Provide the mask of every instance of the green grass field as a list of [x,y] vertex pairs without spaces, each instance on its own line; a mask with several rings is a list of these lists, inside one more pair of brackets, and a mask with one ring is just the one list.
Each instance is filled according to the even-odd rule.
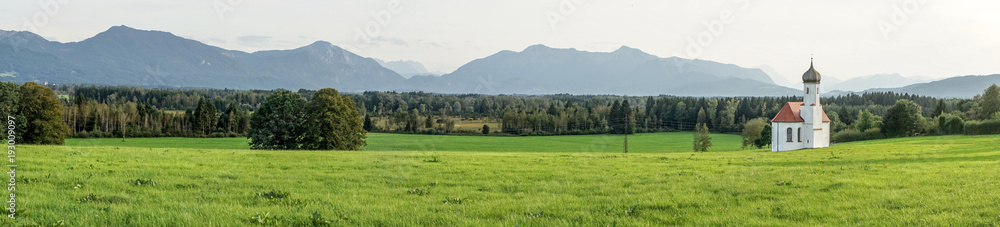
[[[464,151],[487,152],[623,152],[623,135],[545,136],[526,137],[518,136],[507,137],[499,136],[451,136],[433,135],[387,134],[374,133],[368,135],[368,146],[362,148],[367,151]],[[67,139],[66,146],[106,146],[152,148],[188,148],[211,149],[249,149],[247,138],[218,138],[202,139],[180,138],[128,138],[123,143],[121,138],[102,138],[100,139]],[[636,153],[690,152],[691,148],[691,133],[679,132],[673,133],[638,134],[629,136],[629,152]],[[722,134],[713,134],[713,151],[734,151],[740,149],[740,137],[736,135]]]
[[240,226],[263,222],[284,226],[307,225],[325,221],[334,226],[470,226],[556,226],[575,225],[598,226],[727,225],[773,226],[778,225],[853,225],[898,226],[903,225],[1000,226],[1000,136],[954,136],[909,138],[839,144],[831,148],[771,153],[758,150],[738,150],[738,136],[717,134],[713,152],[690,153],[690,133],[664,133],[629,136],[631,154],[621,154],[621,136],[501,137],[441,136],[372,134],[366,151],[252,151],[245,148],[245,139],[130,139],[123,143],[118,139],[67,140],[67,146],[19,146],[18,161],[17,220],[0,219],[0,225],[134,226]]

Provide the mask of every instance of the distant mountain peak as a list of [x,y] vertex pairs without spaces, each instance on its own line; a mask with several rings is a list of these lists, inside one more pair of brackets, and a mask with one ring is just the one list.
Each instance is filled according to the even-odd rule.
[[106,34],[104,35],[111,34],[121,34],[142,33],[164,33],[169,34],[168,32],[156,31],[150,31],[137,29],[123,25],[117,25],[119,26],[114,26],[99,34],[97,35]]
[[144,37],[154,36],[167,38],[167,37],[171,38],[175,37],[178,38],[182,38],[168,32],[151,30],[143,30],[137,29],[123,25],[114,26],[105,31],[98,34],[90,39],[102,37],[106,38],[109,37],[121,37],[123,38],[136,39],[132,36],[146,36]]
[[326,41],[319,40],[307,46],[312,47],[319,47],[324,48],[332,46],[335,46],[331,43]]
[[124,25],[119,25],[117,26],[113,26],[108,29],[108,31],[138,31],[140,30]]
[[554,48],[552,48],[542,44],[537,44],[529,46],[522,51],[523,52],[532,52],[537,51],[550,50]]
[[0,39],[2,39],[10,37],[19,37],[25,39],[44,39],[44,38],[34,33],[27,31],[14,31],[0,30]]
[[642,52],[641,50],[634,48],[623,45],[621,47],[614,51],[615,52]]

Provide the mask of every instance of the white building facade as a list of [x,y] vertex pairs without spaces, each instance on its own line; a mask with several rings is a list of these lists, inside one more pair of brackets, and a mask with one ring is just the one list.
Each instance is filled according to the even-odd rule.
[[820,148],[829,146],[830,136],[830,120],[823,109],[820,100],[820,74],[816,71],[811,62],[809,70],[803,74],[804,94],[804,98],[803,102],[790,102],[786,103],[775,117],[771,120],[772,132],[771,136],[772,140],[771,146],[773,151],[785,151],[802,149],[807,148]]

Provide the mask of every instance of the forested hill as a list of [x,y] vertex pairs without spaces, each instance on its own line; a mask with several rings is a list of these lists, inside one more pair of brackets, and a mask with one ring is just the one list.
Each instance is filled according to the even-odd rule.
[[420,91],[442,93],[519,94],[594,94],[708,96],[781,96],[799,94],[796,90],[775,85],[768,76],[760,70],[709,61],[658,57],[633,48],[623,47],[616,51],[603,53],[553,48],[542,45],[531,46],[520,52],[505,51],[468,63],[452,73],[441,76],[415,76],[409,79],[381,65],[374,59],[360,56],[327,42],[320,41],[297,49],[263,51],[252,53],[224,49],[174,35],[168,32],[139,30],[123,26],[116,26],[83,41],[68,43],[52,42],[30,32],[0,31],[0,81],[71,84],[120,85],[149,87],[186,88],[270,89],[283,88],[293,90],[332,87],[344,92],[381,91]]

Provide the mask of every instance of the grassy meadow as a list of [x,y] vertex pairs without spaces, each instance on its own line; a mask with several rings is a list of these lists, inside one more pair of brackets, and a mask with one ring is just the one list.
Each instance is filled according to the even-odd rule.
[[[370,133],[367,140],[368,146],[362,148],[367,151],[464,151],[487,152],[622,152],[624,137],[620,135],[543,136],[455,136],[433,135],[398,134]],[[121,138],[96,138],[92,139],[67,139],[66,146],[106,146],[152,148],[188,148],[211,149],[238,149],[249,150],[248,140],[244,138],[214,138],[202,139],[180,138],[127,138],[123,143]],[[691,152],[692,133],[682,132],[674,133],[660,133],[629,135],[629,153]],[[713,151],[734,151],[740,149],[740,139],[739,135],[721,134],[713,134]]]
[[246,149],[245,139],[187,139],[183,138],[127,139],[70,139],[65,146],[19,146],[18,220],[0,219],[0,225],[137,226],[349,225],[360,226],[559,226],[574,225],[603,226],[730,225],[772,226],[777,225],[886,225],[1000,226],[1000,136],[958,136],[924,137],[845,143],[830,148],[771,153],[758,150],[739,150],[738,135],[715,135],[713,152],[698,153],[690,152],[690,133],[659,133],[629,136],[630,154],[621,154],[621,136],[485,137],[372,134],[366,151],[253,151]]

